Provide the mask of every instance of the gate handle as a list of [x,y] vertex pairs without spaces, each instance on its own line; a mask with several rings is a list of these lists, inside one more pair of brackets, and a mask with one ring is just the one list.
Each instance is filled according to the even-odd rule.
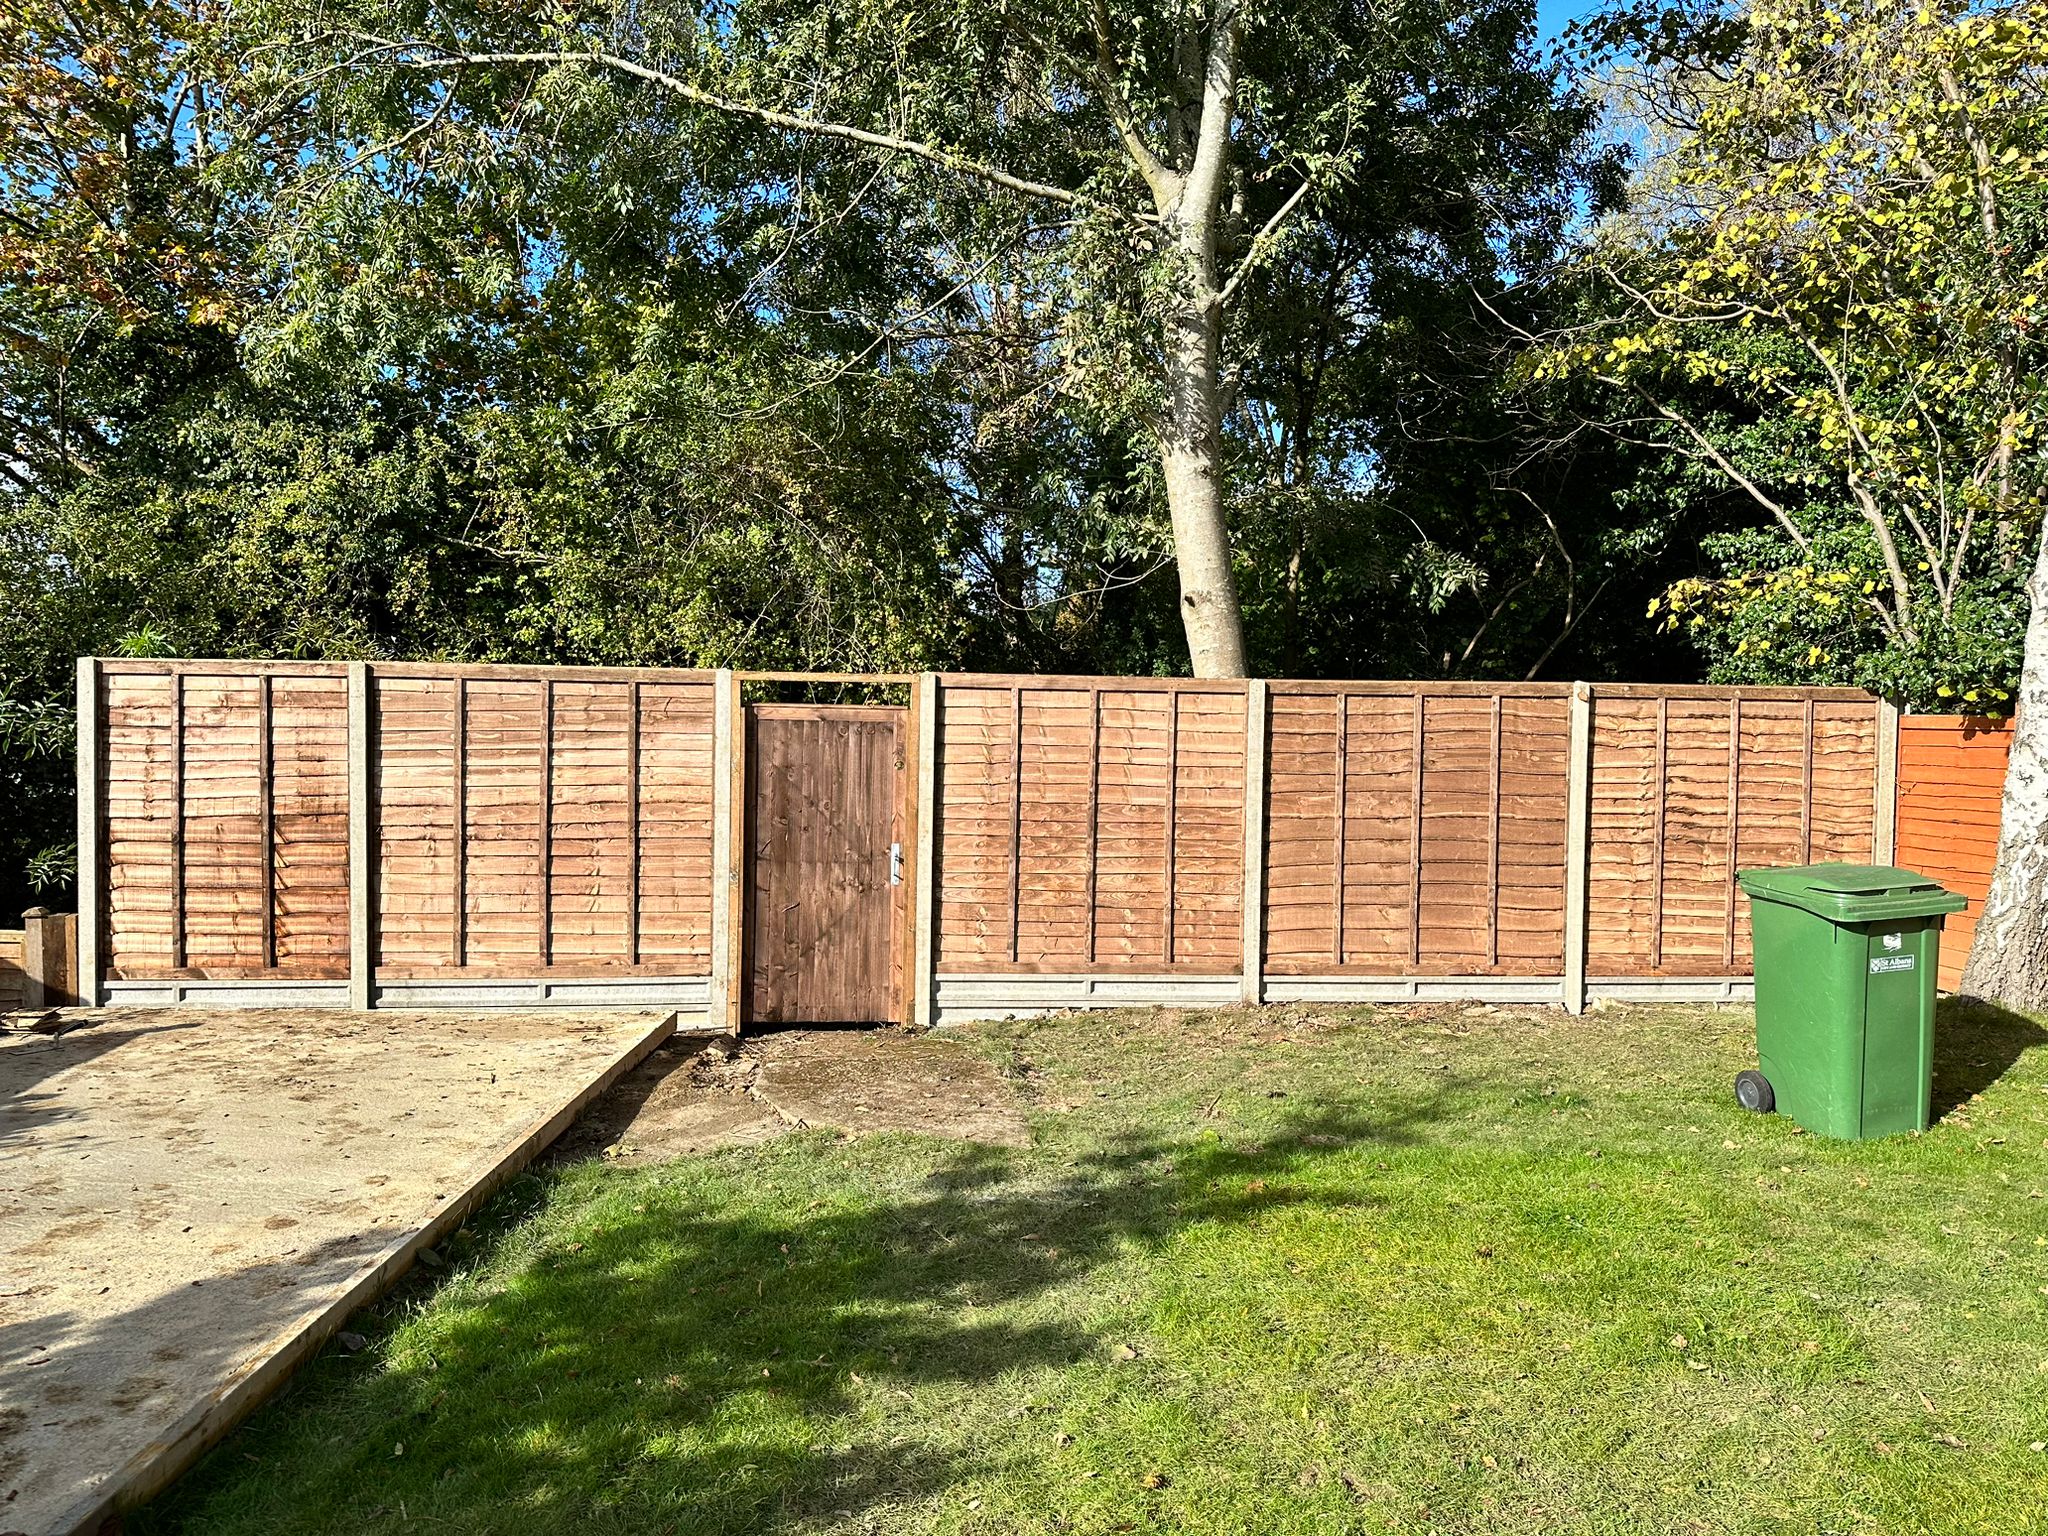
[[903,876],[903,851],[901,842],[892,842],[890,849],[890,885],[901,885]]

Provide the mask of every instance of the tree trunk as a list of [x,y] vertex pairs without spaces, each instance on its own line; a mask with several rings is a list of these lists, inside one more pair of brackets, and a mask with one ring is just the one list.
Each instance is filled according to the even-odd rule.
[[1177,290],[1165,318],[1163,395],[1157,432],[1180,586],[1180,606],[1194,677],[1239,679],[1247,674],[1242,621],[1223,497],[1221,344],[1225,318],[1218,273],[1218,242],[1222,195],[1231,154],[1242,21],[1239,0],[1217,0],[1205,49],[1195,55],[1192,31],[1183,36],[1182,86],[1201,105],[1184,174],[1141,164],[1172,242]]
[[2044,527],[2028,589],[2031,611],[2025,639],[2023,668],[2004,789],[1997,861],[1961,984],[1963,993],[2029,1011],[2048,1009],[2048,527]]
[[1241,611],[1224,508],[1221,466],[1221,384],[1219,374],[1221,311],[1200,292],[1170,320],[1167,344],[1164,414],[1159,435],[1165,490],[1171,516],[1180,589],[1180,607],[1195,678],[1239,678],[1247,675]]

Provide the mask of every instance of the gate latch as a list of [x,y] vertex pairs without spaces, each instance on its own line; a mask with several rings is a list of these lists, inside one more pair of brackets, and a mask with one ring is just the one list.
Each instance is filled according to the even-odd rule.
[[901,885],[903,876],[903,851],[901,842],[892,842],[890,849],[890,885]]

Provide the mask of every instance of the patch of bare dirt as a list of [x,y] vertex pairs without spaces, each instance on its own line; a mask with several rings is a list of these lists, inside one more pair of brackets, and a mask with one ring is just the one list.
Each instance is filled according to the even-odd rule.
[[1029,1130],[1018,1095],[987,1060],[953,1041],[895,1029],[784,1031],[739,1041],[679,1039],[656,1051],[587,1111],[556,1146],[556,1158],[570,1160],[599,1156],[618,1162],[652,1162],[734,1146],[756,1145],[798,1128],[828,1128],[854,1135],[900,1130],[1008,1146],[1029,1145]]

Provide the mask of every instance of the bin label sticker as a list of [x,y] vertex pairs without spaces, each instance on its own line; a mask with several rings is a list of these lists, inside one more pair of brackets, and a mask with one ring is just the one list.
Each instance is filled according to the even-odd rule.
[[1880,974],[1896,972],[1909,972],[1915,970],[1915,956],[1909,954],[1897,955],[1874,956],[1869,959],[1869,970],[1871,974]]
[[1903,935],[1899,933],[1887,933],[1881,936],[1883,947],[1888,951],[1900,951],[1903,946]]

